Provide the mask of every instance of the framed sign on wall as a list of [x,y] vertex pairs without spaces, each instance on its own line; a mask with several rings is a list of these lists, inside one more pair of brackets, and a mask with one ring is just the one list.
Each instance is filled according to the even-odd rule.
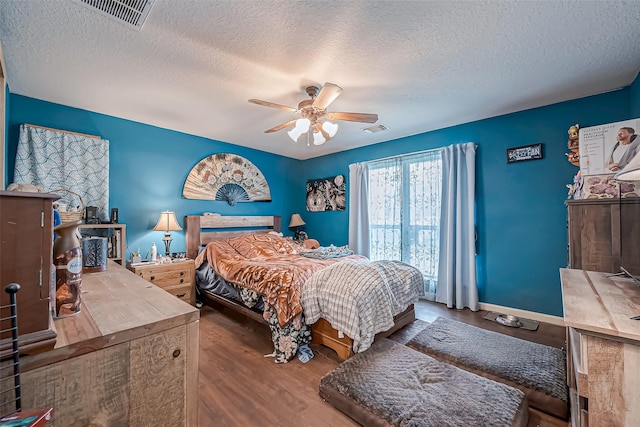
[[542,159],[543,157],[543,146],[541,142],[536,144],[516,147],[507,148],[506,153],[506,157],[507,163],[513,163],[522,161]]

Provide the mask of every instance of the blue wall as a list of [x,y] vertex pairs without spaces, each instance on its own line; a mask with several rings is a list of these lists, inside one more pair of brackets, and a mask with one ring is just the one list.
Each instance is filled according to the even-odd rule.
[[[305,180],[342,174],[348,177],[348,167],[351,163],[471,141],[478,144],[477,177],[478,281],[481,302],[558,315],[562,314],[559,269],[567,264],[566,208],[563,203],[568,193],[565,184],[571,183],[578,169],[566,161],[567,128],[576,123],[584,127],[627,119],[637,115],[640,88],[637,80],[631,88],[452,127],[305,161],[299,161],[276,155],[117,118],[11,94],[7,160],[8,182],[12,179],[19,124],[27,123],[102,136],[110,140],[110,205],[120,209],[120,221],[127,224],[129,248],[147,250],[153,241],[161,245],[162,233],[151,231],[161,210],[175,210],[178,217],[210,211],[226,214],[276,214],[282,216],[285,227],[292,212],[299,212],[307,223],[306,229],[310,237],[318,239],[322,244],[346,244],[348,237],[348,212],[307,212],[305,205]],[[186,200],[181,197],[182,186],[189,171],[202,158],[217,152],[230,152],[248,158],[263,172],[271,187],[272,203],[246,203],[231,207],[223,202]],[[506,148],[540,142],[544,144],[544,159],[507,165],[505,158]],[[172,251],[184,250],[184,232],[175,232]],[[329,143],[340,144],[338,137]]]
[[[479,297],[482,302],[562,316],[560,283],[558,269],[567,265],[567,237],[565,200],[567,196],[566,184],[571,183],[578,169],[567,161],[567,129],[577,123],[585,127],[629,118],[629,88],[622,90],[475,122],[304,161],[305,178],[319,178],[341,174],[348,176],[348,165],[352,163],[465,142],[478,143],[477,162],[477,191],[478,273]],[[307,233],[322,243],[346,244],[348,237],[348,212],[307,212],[301,200],[297,206],[307,224]],[[535,143],[544,143],[544,159],[506,165],[506,148]],[[295,189],[295,195],[303,193],[304,183],[298,182]],[[339,138],[329,143],[339,144]]]
[[[155,240],[159,252],[163,251],[162,239],[164,233],[151,230],[155,225],[162,210],[174,210],[182,227],[184,215],[199,215],[206,211],[217,212],[226,215],[281,215],[286,227],[293,209],[290,188],[296,177],[295,173],[299,166],[299,161],[268,153],[126,120],[12,94],[10,117],[8,127],[7,184],[12,182],[16,150],[20,124],[26,123],[101,136],[110,141],[110,206],[119,208],[119,222],[127,224],[127,241],[129,250],[141,249],[143,257]],[[182,199],[182,190],[186,177],[196,163],[210,154],[228,152],[245,157],[261,170],[270,186],[272,202],[239,203],[232,207],[225,202]],[[173,232],[172,252],[185,250],[184,231]]]

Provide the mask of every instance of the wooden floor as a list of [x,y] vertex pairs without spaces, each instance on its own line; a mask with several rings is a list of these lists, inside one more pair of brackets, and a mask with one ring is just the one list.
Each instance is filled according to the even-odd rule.
[[[200,329],[200,382],[199,425],[203,427],[216,426],[263,426],[302,427],[323,426],[346,427],[359,425],[318,397],[318,389],[320,378],[340,363],[334,352],[324,347],[312,345],[315,358],[305,364],[296,358],[285,364],[275,364],[272,358],[262,357],[273,350],[270,333],[267,326],[229,312],[223,312],[204,306],[201,310]],[[565,332],[563,327],[543,323],[536,332],[507,327],[481,318],[486,312],[472,312],[468,309],[462,310],[449,309],[440,303],[421,302],[416,305],[416,317],[426,321],[432,321],[439,316],[450,318],[481,327],[547,345],[559,347],[564,346]],[[407,330],[399,331],[398,335],[407,334]]]

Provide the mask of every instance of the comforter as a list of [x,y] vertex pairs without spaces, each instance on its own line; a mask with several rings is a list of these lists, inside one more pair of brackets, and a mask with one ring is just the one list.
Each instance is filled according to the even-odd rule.
[[264,297],[266,311],[270,306],[274,309],[279,326],[283,326],[294,320],[298,320],[302,313],[301,296],[301,287],[313,273],[330,265],[348,259],[366,259],[365,257],[354,255],[340,258],[316,259],[301,256],[300,251],[305,249],[290,240],[272,234],[251,234],[240,237],[209,243],[196,259],[195,263],[196,269],[207,260],[215,272],[227,281],[256,292]]

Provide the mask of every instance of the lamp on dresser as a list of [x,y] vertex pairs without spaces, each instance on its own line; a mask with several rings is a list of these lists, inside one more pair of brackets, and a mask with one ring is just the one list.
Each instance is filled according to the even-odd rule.
[[165,255],[170,257],[170,246],[173,239],[172,238],[170,232],[173,231],[178,231],[182,229],[178,223],[174,212],[168,211],[163,211],[156,225],[153,229],[155,231],[164,231],[165,235],[163,239],[165,246]]

